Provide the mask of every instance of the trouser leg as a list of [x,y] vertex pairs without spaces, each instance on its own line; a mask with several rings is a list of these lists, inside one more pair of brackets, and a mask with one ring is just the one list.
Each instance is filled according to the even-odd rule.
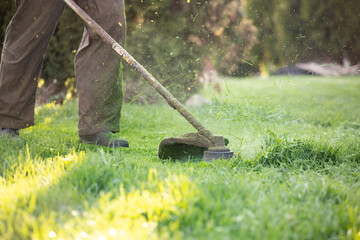
[[65,6],[62,0],[17,0],[18,8],[9,25],[6,31],[0,66],[0,127],[7,128],[14,128],[18,129],[28,127],[34,124],[34,110],[38,78],[40,74],[43,57],[45,51],[55,30],[58,21]]
[[[108,45],[92,30],[86,24],[81,44],[75,58],[75,71],[77,82],[77,91],[79,99],[79,135],[83,136],[105,131],[110,131],[115,132],[119,131],[121,109],[123,97],[122,90],[122,70],[120,66],[121,60],[117,53]],[[83,9],[106,31],[116,40],[123,45],[125,38],[125,23],[124,4],[123,0],[77,0],[79,6]]]

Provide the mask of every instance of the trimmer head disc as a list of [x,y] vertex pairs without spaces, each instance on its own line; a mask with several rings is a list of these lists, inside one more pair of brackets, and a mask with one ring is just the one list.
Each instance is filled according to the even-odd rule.
[[227,160],[233,157],[234,152],[232,151],[221,152],[213,151],[204,151],[203,161],[209,161],[217,159],[222,159]]

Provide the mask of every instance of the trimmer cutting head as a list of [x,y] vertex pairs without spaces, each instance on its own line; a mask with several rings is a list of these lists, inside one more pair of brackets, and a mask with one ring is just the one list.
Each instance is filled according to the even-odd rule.
[[162,140],[159,146],[158,154],[159,158],[164,159],[170,159],[186,161],[189,160],[199,161],[203,160],[206,161],[210,161],[216,159],[228,159],[233,156],[233,152],[223,147],[228,144],[228,140],[218,136],[224,141],[224,145],[219,147],[214,146],[207,138],[198,133],[188,133],[177,137],[166,138]]

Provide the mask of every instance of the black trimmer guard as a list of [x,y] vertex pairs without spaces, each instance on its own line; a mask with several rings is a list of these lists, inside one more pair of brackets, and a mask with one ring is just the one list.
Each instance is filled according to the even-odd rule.
[[[233,155],[233,151],[223,152],[208,151],[208,148],[212,146],[211,142],[205,137],[198,133],[188,133],[177,137],[166,138],[162,140],[159,146],[158,155],[160,159],[169,159],[185,161],[189,160],[198,161],[204,160],[205,161],[210,161],[214,159],[230,159]],[[225,140],[227,145],[228,140]]]

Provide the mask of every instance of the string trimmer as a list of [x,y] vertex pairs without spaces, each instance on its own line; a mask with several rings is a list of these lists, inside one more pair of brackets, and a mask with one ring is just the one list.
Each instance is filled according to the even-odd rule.
[[72,0],[64,0],[67,5],[78,15],[107,43],[132,67],[137,70],[158,93],[166,100],[169,105],[180,113],[198,132],[186,134],[175,138],[166,138],[160,143],[159,150],[159,157],[163,159],[171,158],[174,159],[187,159],[190,157],[195,157],[203,156],[204,161],[221,158],[226,159],[233,157],[233,152],[226,147],[224,139],[222,136],[216,136],[209,130],[202,125],[190,112],[140,64],[119,44],[100,26],[89,16]]

